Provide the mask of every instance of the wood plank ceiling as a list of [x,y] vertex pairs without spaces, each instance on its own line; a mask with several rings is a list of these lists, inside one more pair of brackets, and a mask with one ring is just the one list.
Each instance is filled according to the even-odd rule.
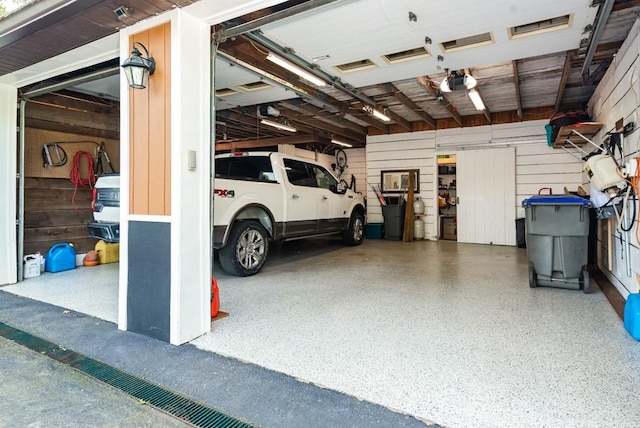
[[[24,25],[20,23],[12,24],[13,15],[0,18],[0,71],[0,75],[7,74],[36,63],[63,53],[116,32],[122,28],[176,7],[183,7],[195,2],[197,0],[127,0],[126,4],[131,10],[129,15],[120,21],[113,11],[122,5],[122,2],[111,0],[84,0],[71,3],[63,7],[56,5],[49,10],[43,9],[39,18]],[[25,12],[38,5],[34,3],[24,8]]]

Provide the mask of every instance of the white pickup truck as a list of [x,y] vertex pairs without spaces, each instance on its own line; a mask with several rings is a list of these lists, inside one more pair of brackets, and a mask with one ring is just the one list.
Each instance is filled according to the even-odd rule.
[[[365,206],[363,197],[342,185],[328,170],[319,163],[306,159],[275,152],[242,152],[215,156],[214,206],[214,248],[218,250],[220,262],[224,270],[233,275],[248,276],[259,272],[267,259],[270,240],[289,240],[341,232],[343,241],[346,245],[358,245],[362,243],[365,218]],[[110,174],[99,178],[93,194],[94,222],[88,223],[89,235],[110,242],[119,241],[119,176]]]
[[275,152],[241,152],[215,156],[214,206],[214,248],[219,248],[219,258],[223,269],[229,273],[240,276],[252,275],[260,271],[267,258],[270,240],[288,240],[333,233],[342,233],[343,242],[348,245],[358,245],[362,243],[365,218],[364,197],[343,186],[323,165],[310,160]]

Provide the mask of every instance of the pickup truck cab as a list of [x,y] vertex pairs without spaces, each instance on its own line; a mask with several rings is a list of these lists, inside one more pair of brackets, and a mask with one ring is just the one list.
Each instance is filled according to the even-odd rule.
[[341,233],[343,242],[348,245],[358,245],[362,243],[365,218],[365,208],[363,196],[341,185],[338,180],[322,165],[311,160],[275,152],[240,152],[215,156],[214,207],[214,248],[219,249],[220,262],[224,270],[234,275],[243,276],[253,275],[261,270],[267,258],[270,240],[291,240],[327,234]]

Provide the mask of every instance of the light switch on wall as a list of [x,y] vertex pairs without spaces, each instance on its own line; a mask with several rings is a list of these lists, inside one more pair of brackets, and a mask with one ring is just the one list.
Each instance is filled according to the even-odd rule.
[[191,171],[195,171],[196,169],[196,151],[194,150],[189,150],[188,153],[188,170]]

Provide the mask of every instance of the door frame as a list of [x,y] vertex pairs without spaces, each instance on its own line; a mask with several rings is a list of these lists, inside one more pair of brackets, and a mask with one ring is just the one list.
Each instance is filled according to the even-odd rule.
[[[513,172],[507,172],[510,178],[503,177],[503,181],[512,189],[512,197],[506,202],[505,206],[507,218],[513,217],[513,221],[508,224],[508,218],[504,225],[505,237],[503,241],[495,242],[495,239],[487,239],[486,242],[469,242],[472,243],[491,244],[502,245],[516,245],[515,229],[516,207],[515,203],[516,193],[516,156],[514,147],[494,147],[478,146],[463,150],[453,147],[450,149],[443,148],[436,151],[434,158],[434,176],[438,177],[437,171],[438,165],[437,161],[438,155],[456,155],[456,177],[457,197],[464,196],[464,189],[462,189],[463,184],[460,180],[460,173],[461,169],[460,160],[460,154],[464,153],[465,156],[472,152],[480,151],[490,153],[493,151],[512,151],[513,155]],[[438,179],[434,180],[434,205],[438,219],[435,223],[436,235],[439,239],[441,233],[438,203]],[[456,214],[459,223],[461,217],[464,222],[464,209],[461,214],[460,205],[456,204]],[[463,235],[461,240],[460,230],[458,226],[457,242],[468,242]],[[503,168],[500,172],[504,172]],[[511,212],[511,217],[508,212]]]

